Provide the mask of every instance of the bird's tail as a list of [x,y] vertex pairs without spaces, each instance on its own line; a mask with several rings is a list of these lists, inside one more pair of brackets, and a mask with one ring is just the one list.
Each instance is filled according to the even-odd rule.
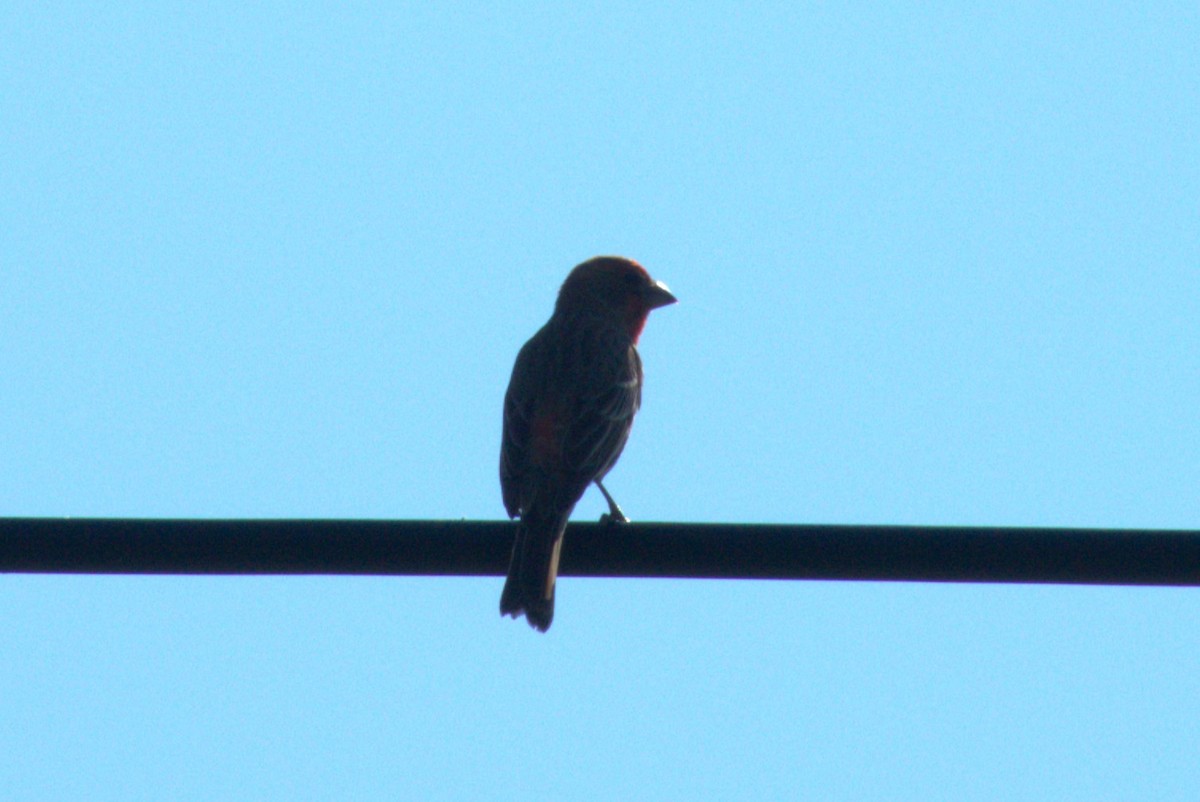
[[570,510],[564,513],[552,512],[548,514],[538,511],[536,507],[523,514],[519,522],[506,581],[500,600],[500,613],[515,618],[524,613],[531,626],[542,632],[549,628],[553,619],[555,586],[562,540]]

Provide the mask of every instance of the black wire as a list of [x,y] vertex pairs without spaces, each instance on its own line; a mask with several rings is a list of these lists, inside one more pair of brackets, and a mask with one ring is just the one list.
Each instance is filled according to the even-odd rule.
[[[560,571],[563,576],[860,580],[1199,586],[1200,582],[1200,531],[953,527],[639,523],[623,524],[572,523],[567,530]],[[0,572],[114,574],[504,575],[515,524],[493,521],[276,520],[0,518]]]

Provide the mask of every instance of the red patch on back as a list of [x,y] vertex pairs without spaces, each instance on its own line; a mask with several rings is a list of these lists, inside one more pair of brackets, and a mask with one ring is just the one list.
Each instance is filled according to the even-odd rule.
[[531,422],[531,450],[534,463],[545,466],[556,464],[561,457],[562,452],[560,440],[561,430],[557,416],[549,412],[539,411],[534,416]]

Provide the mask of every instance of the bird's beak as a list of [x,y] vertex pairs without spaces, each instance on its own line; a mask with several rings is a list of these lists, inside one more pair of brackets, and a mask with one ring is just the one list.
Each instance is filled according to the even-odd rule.
[[676,303],[677,299],[662,281],[652,280],[643,293],[648,308],[653,309]]

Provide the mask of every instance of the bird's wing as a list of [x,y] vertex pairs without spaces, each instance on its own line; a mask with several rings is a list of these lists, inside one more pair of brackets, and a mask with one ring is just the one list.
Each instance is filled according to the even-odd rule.
[[541,503],[557,507],[572,507],[593,480],[602,478],[616,461],[624,447],[640,403],[642,375],[640,360],[627,335],[617,330],[562,330],[549,324],[527,342],[518,355],[505,399],[500,471],[503,501],[510,518],[519,515],[532,501],[533,494],[550,493]]
[[634,417],[640,406],[642,378],[641,364],[635,348],[627,340],[614,337],[616,341],[598,343],[588,371],[582,375],[576,414],[571,423],[566,444],[566,462],[575,469],[584,487],[592,481],[603,477],[619,457],[627,441]]
[[522,492],[530,466],[531,427],[547,361],[546,346],[549,341],[542,329],[522,347],[515,363],[504,401],[502,442],[500,460],[500,477],[503,501],[508,515],[515,518],[521,512]]

